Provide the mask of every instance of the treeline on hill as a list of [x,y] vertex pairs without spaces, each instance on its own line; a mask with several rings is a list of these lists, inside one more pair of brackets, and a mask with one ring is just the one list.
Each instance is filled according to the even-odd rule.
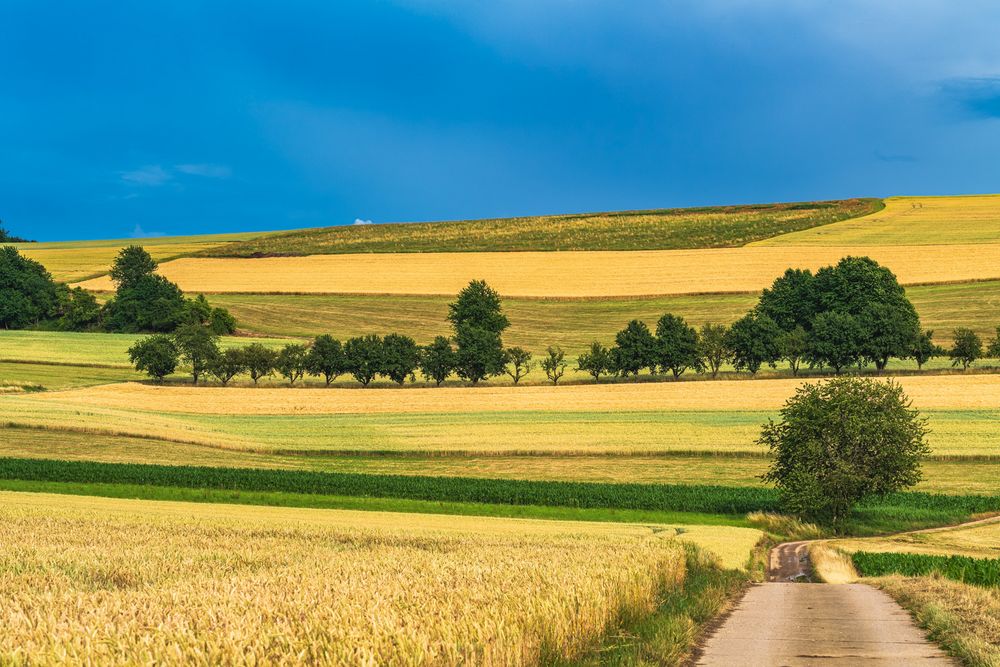
[[32,243],[33,241],[13,235],[6,228],[2,220],[0,220],[0,243]]
[[[598,382],[603,376],[636,377],[644,370],[677,378],[689,370],[715,377],[726,363],[738,371],[756,374],[762,366],[786,361],[795,376],[803,366],[832,369],[837,375],[847,368],[871,365],[882,371],[891,358],[913,358],[921,366],[930,358],[948,353],[963,369],[983,354],[983,343],[972,330],[956,330],[953,348],[947,352],[933,342],[933,332],[921,330],[918,315],[893,274],[867,257],[848,257],[816,272],[790,269],[763,292],[755,308],[731,325],[709,323],[697,329],[677,315],[663,314],[654,330],[635,319],[618,333],[611,349],[596,341],[577,360],[576,371],[589,374]],[[217,332],[184,325],[171,336],[155,336],[138,342],[129,352],[135,366],[159,380],[174,372],[183,361],[191,368],[196,383],[206,373],[225,385],[237,376],[246,375],[255,383],[276,373],[293,385],[307,375],[323,378],[327,385],[347,374],[366,387],[380,376],[402,385],[420,373],[425,380],[439,386],[452,375],[472,384],[507,373],[517,385],[537,364],[531,352],[518,347],[503,347],[502,334],[511,324],[502,309],[501,297],[483,281],[472,281],[448,308],[452,337],[439,336],[423,347],[405,334],[365,335],[342,342],[328,335],[318,336],[310,345],[290,344],[277,351],[258,344],[223,350],[219,349]],[[551,346],[537,363],[551,383],[557,384],[570,366],[565,354],[558,346]],[[1000,329],[988,349],[989,356],[1000,356]]]
[[186,298],[177,285],[156,273],[157,263],[141,246],[130,246],[121,250],[114,262],[110,274],[116,286],[115,296],[101,306],[91,293],[56,282],[41,264],[25,257],[13,246],[4,246],[0,251],[0,327],[7,329],[50,328],[67,331],[101,330],[112,332],[170,332],[185,324],[195,323],[209,327],[216,334],[234,333],[236,325],[235,319],[224,309],[211,307],[202,294],[194,299]]

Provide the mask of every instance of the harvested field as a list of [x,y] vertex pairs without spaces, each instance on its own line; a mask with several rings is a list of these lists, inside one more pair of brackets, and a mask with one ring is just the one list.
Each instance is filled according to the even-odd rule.
[[[468,662],[518,663],[573,658],[590,647],[624,615],[651,613],[661,593],[679,584],[684,578],[684,552],[670,539],[676,531],[634,526],[259,508],[250,519],[243,507],[2,493],[0,530],[6,548],[0,558],[0,583],[6,603],[0,610],[0,653],[16,661],[64,660],[110,664],[157,661],[161,664],[283,662],[458,664]],[[712,542],[749,548],[759,533],[748,529],[707,528],[690,532]],[[378,614],[371,614],[372,599],[379,599]]]
[[[386,254],[321,255],[251,259],[184,258],[163,264],[159,272],[189,292],[226,293],[303,293],[454,295],[472,279],[485,279],[502,295],[512,297],[603,297],[759,291],[790,267],[817,269],[849,255],[868,255],[893,270],[904,284],[1000,279],[1000,244],[942,246],[822,246],[802,248],[790,253],[786,247],[758,247],[697,250],[562,252],[401,253]],[[103,277],[83,282],[81,286],[93,290],[112,290],[110,279]]]
[[[543,411],[560,412],[723,411],[762,411],[779,409],[801,384],[812,380],[794,379],[746,380],[568,385],[562,386],[410,388],[400,389],[294,389],[158,386],[133,382],[40,395],[31,400],[84,407],[127,408],[168,413],[261,415],[466,413]],[[911,376],[896,378],[919,410],[1000,410],[1000,374],[971,375]]]
[[973,195],[969,196],[893,197],[885,199],[885,208],[871,214],[831,224],[781,235],[755,242],[754,245],[808,246],[813,245],[923,245],[985,243],[1000,243],[1000,195]]

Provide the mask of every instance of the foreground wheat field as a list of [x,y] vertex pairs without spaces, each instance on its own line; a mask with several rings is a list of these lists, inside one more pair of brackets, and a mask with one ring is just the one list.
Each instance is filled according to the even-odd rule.
[[[786,247],[752,247],[703,250],[432,253],[321,255],[242,259],[184,258],[162,264],[159,272],[186,291],[214,293],[302,293],[454,295],[472,279],[484,279],[504,297],[599,297],[759,291],[790,267],[816,269],[851,255],[867,255],[891,269],[903,284],[954,282],[1000,278],[1000,243],[932,246],[821,246],[797,248],[792,253]],[[107,276],[79,283],[85,289],[108,291],[114,287]]]
[[886,197],[884,209],[864,216],[776,236],[756,242],[752,245],[810,246],[815,245],[912,245],[996,243],[1000,240],[1000,195],[972,195],[968,196]]
[[[649,613],[662,593],[681,584],[685,574],[685,555],[672,530],[609,524],[582,524],[322,511],[257,509],[248,517],[247,508],[0,493],[0,532],[5,549],[0,554],[0,653],[15,662],[230,664],[532,664],[541,659],[570,659],[589,649],[625,615]],[[727,551],[749,550],[759,531],[715,528],[703,530],[706,543],[725,544]]]

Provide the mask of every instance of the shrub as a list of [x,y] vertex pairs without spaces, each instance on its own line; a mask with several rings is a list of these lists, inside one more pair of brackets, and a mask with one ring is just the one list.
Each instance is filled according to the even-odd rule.
[[564,360],[565,355],[562,349],[557,346],[550,346],[547,350],[547,354],[542,360],[540,364],[547,377],[553,384],[557,384],[565,372],[567,365]]
[[530,372],[533,366],[531,353],[519,347],[510,347],[505,352],[505,371],[512,379],[514,384],[517,385],[520,379]]

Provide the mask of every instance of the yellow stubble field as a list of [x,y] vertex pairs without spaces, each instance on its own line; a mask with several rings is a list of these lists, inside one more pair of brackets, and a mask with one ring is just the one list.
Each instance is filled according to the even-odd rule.
[[[789,267],[814,269],[835,263],[847,255],[867,255],[891,269],[904,284],[955,282],[1000,278],[1000,244],[927,246],[819,246],[790,249],[786,247],[752,247],[692,250],[624,251],[420,253],[323,255],[244,259],[184,258],[162,264],[159,272],[188,292],[237,293],[453,295],[472,279],[484,279],[502,295],[512,297],[578,297],[639,296],[696,293],[753,292],[768,286]],[[99,292],[113,289],[107,276],[81,282],[83,288]]]
[[[588,649],[625,614],[651,613],[663,593],[683,581],[686,560],[675,529],[660,527],[338,511],[241,507],[0,492],[0,596],[0,654],[16,663],[138,664],[532,664],[541,657],[568,660]],[[740,553],[742,565],[761,533],[743,528],[692,527],[680,537]]]

